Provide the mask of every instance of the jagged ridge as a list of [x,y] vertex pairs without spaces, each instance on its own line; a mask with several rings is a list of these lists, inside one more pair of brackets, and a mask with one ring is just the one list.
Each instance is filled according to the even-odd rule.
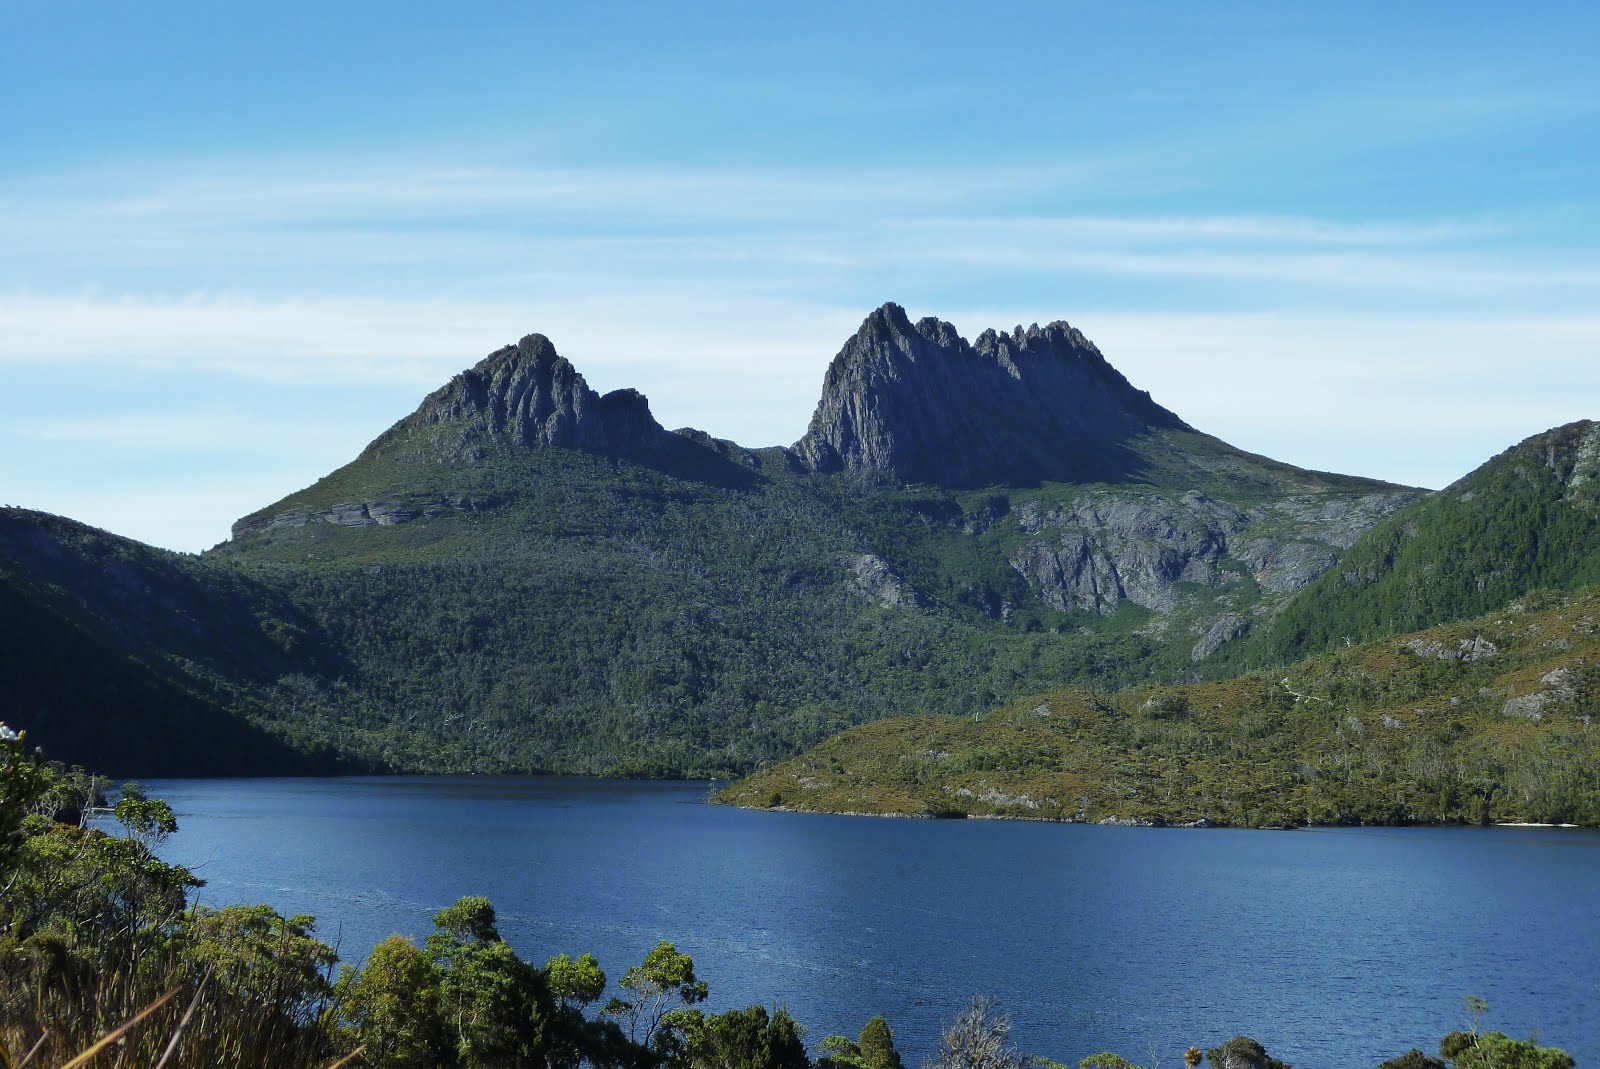
[[652,416],[646,397],[634,389],[621,389],[599,396],[567,359],[559,355],[547,336],[535,333],[493,353],[427,397],[416,411],[374,442],[370,450],[391,451],[426,441],[443,460],[477,462],[493,450],[555,446],[620,456],[646,454],[659,445],[665,432]]
[[829,366],[821,397],[806,434],[793,448],[813,470],[882,472],[903,481],[965,487],[1041,480],[1080,481],[1110,480],[1130,473],[1140,462],[1127,447],[1128,440],[1156,428],[1191,430],[1180,418],[1131,385],[1083,334],[1062,321],[1003,334],[988,329],[969,345],[951,324],[929,316],[913,325],[900,305],[888,303],[870,315]]
[[[494,352],[426,397],[417,409],[368,445],[354,465],[380,458],[419,459],[446,465],[477,465],[492,455],[505,455],[532,448],[561,447],[604,455],[644,459],[660,452],[671,436],[653,419],[646,396],[630,387],[599,395],[543,334],[533,333]],[[453,511],[478,512],[497,503],[491,495],[450,492],[427,498],[344,500],[286,507],[298,494],[242,518],[231,526],[234,539],[275,526],[302,526],[313,519],[347,527],[402,524],[421,516],[437,516]]]

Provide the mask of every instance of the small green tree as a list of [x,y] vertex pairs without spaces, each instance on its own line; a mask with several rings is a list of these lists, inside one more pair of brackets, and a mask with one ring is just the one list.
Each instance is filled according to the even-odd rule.
[[121,789],[121,796],[112,813],[132,839],[147,847],[158,845],[178,829],[175,815],[169,804],[162,800],[148,798],[140,784],[127,782]]
[[1570,1054],[1558,1048],[1539,1046],[1534,1040],[1515,1040],[1495,1030],[1486,1033],[1454,1032],[1441,1041],[1439,1053],[1457,1069],[1574,1069],[1575,1061]]
[[285,917],[268,905],[194,908],[188,930],[187,958],[237,999],[247,1001],[263,1019],[276,1016],[301,1024],[327,1000],[333,989],[328,976],[337,959],[335,952],[315,937],[315,920],[309,914]]
[[679,1010],[672,1015],[683,1038],[682,1050],[674,1062],[685,1069],[811,1069],[803,1041],[803,1030],[786,1011],[780,1009],[770,1016],[764,1006],[756,1005],[740,1010],[732,1010],[719,1015],[707,1016],[695,1010]]
[[1440,1059],[1427,1055],[1416,1049],[1412,1049],[1397,1057],[1383,1062],[1377,1069],[1446,1069],[1446,1063]]
[[607,978],[592,954],[584,953],[575,960],[564,954],[553,956],[546,963],[545,970],[550,991],[558,1007],[562,1009],[586,1007],[599,999],[605,990]]
[[1214,1069],[1292,1069],[1288,1064],[1269,1056],[1263,1046],[1252,1038],[1240,1035],[1234,1037],[1218,1047],[1207,1051],[1207,1060]]
[[697,1005],[707,999],[708,985],[696,977],[692,957],[678,951],[672,943],[663,940],[649,951],[642,963],[627,970],[620,983],[623,994],[611,999],[601,1011],[604,1015],[620,1022],[628,1040],[636,1049],[651,1052],[658,1061],[666,1061],[680,1043],[679,1031],[664,1019],[675,1009]]
[[341,1014],[356,1043],[363,1047],[362,1064],[377,1069],[422,1069],[447,1063],[454,1052],[446,1042],[444,1024],[440,1014],[440,978],[437,970],[424,952],[402,936],[393,935],[376,945],[362,970],[347,969],[340,978],[336,993]]
[[16,733],[0,722],[0,878],[5,878],[24,840],[23,819],[51,789],[53,778],[37,753],[28,753],[24,733]]
[[548,1028],[554,1011],[542,972],[520,959],[498,934],[494,909],[485,897],[468,896],[434,916],[437,931],[426,940],[426,952],[440,975],[440,1007],[446,1030],[453,1039],[458,1063],[466,1069],[521,1069],[544,1065],[548,1059]]
[[1091,1056],[1078,1061],[1079,1069],[1141,1069],[1136,1064],[1113,1052],[1106,1051]]
[[432,920],[439,933],[459,943],[487,944],[502,941],[496,926],[496,913],[489,900],[482,896],[464,896],[452,905],[438,912]]
[[575,1069],[584,1063],[597,1067],[619,1066],[637,1060],[616,1022],[609,1020],[590,1020],[584,1011],[602,997],[607,984],[607,978],[594,957],[586,952],[574,960],[565,954],[554,956],[547,961],[544,972],[555,1007],[550,1034],[550,1063],[553,1069]]
[[866,1023],[856,1042],[843,1035],[828,1035],[819,1046],[823,1054],[817,1061],[818,1069],[905,1069],[900,1055],[895,1047],[892,1032],[882,1016],[875,1016]]
[[1539,1046],[1535,1040],[1514,1040],[1499,1031],[1481,1032],[1482,1021],[1490,1009],[1487,1000],[1478,995],[1467,995],[1463,997],[1469,1018],[1469,1030],[1453,1032],[1440,1041],[1440,1054],[1458,1069],[1573,1069],[1574,1059],[1566,1052],[1558,1048]]
[[861,1057],[869,1069],[905,1069],[900,1055],[895,1046],[893,1035],[885,1019],[880,1016],[874,1016],[864,1026],[858,1038],[858,1047]]
[[857,1042],[850,1040],[847,1036],[834,1034],[824,1038],[820,1045],[822,1055],[816,1062],[817,1069],[870,1069]]

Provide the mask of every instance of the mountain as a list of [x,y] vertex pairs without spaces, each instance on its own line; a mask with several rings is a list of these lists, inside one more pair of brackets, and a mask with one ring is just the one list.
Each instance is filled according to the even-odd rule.
[[[791,448],[750,449],[691,429],[664,431],[636,391],[598,395],[542,335],[529,335],[452,379],[345,465],[312,485],[237,521],[231,540],[197,559],[119,544],[126,589],[108,589],[78,527],[28,514],[12,518],[35,532],[1,546],[0,568],[31,615],[48,611],[98,642],[99,659],[134,660],[166,682],[322,761],[421,771],[732,772],[788,756],[855,722],[932,709],[968,714],[1066,680],[1104,687],[1194,675],[1273,616],[1371,526],[1421,496],[1411,488],[1299,469],[1244,452],[1195,430],[1128,383],[1082,335],[1061,323],[962,340],[951,325],[883,306],[834,357],[808,434]],[[17,708],[24,727],[68,715]],[[49,580],[41,559],[54,555],[65,574]],[[78,703],[78,724],[107,715]],[[175,628],[174,603],[195,628]]]
[[1583,420],[1536,435],[1497,456],[1451,486],[1378,523],[1352,545],[1338,566],[1308,586],[1258,638],[1238,651],[1263,660],[1285,661],[1342,643],[1431,626],[1491,611],[1535,589],[1571,589],[1600,583],[1600,424]]
[[1156,429],[1192,430],[1182,420],[1130,385],[1082,334],[1063,322],[1001,334],[987,329],[970,344],[948,323],[929,317],[913,325],[900,306],[890,303],[870,315],[829,366],[821,398],[806,434],[793,449],[812,470],[884,473],[901,482],[921,482],[955,488],[1024,484],[1044,480],[1092,482],[1120,480],[1139,471],[1144,462],[1130,443]]
[[930,816],[989,816],[1111,823],[1243,825],[1538,822],[1600,825],[1600,723],[1600,592],[1534,596],[1488,616],[1322,655],[1279,670],[1217,682],[1142,688],[1118,694],[1066,687],[1030,696],[978,717],[918,716],[882,721],[848,730],[807,753],[726,788],[716,800],[756,808]]

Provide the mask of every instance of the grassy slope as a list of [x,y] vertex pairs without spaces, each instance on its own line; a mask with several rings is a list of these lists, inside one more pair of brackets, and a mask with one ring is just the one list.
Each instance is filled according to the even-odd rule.
[[[1516,820],[1600,824],[1600,728],[1590,722],[1600,707],[1600,591],[1562,596],[1534,595],[1496,615],[1311,659],[1271,675],[1115,694],[1066,688],[1030,697],[980,717],[925,716],[896,719],[851,729],[803,755],[730,786],[718,798],[733,804],[815,811],[1220,823],[1261,826],[1325,823]],[[1495,652],[1467,661],[1459,653],[1477,640],[1492,644]]]

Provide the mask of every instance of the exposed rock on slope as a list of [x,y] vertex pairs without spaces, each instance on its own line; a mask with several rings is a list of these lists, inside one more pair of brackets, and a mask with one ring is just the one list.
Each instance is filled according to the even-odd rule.
[[507,449],[555,446],[619,456],[639,456],[661,446],[665,432],[651,415],[646,397],[634,389],[623,389],[599,396],[543,334],[531,334],[515,345],[500,349],[429,396],[412,416],[400,422],[368,448],[394,450],[425,442],[444,460],[478,462],[490,453]]
[[453,494],[442,495],[424,500],[393,500],[362,502],[342,502],[326,508],[302,508],[279,511],[270,510],[253,514],[234,523],[231,530],[232,537],[236,538],[274,526],[300,527],[313,522],[324,522],[342,527],[389,526],[411,522],[420,518],[437,518],[453,511],[476,512],[495,507],[497,499],[484,495]]
[[925,599],[879,557],[871,554],[852,554],[842,558],[840,563],[849,569],[851,583],[855,590],[886,608],[916,608],[925,605]]
[[[674,447],[714,452],[691,433],[670,436],[653,418],[644,394],[629,388],[598,395],[543,334],[532,334],[493,353],[427,397],[417,409],[369,445],[360,458],[421,458],[440,463],[478,465],[489,457],[535,448],[557,447],[645,461]],[[388,526],[454,511],[479,512],[498,503],[492,496],[453,493],[420,497],[405,495],[385,500],[349,500],[284,508],[284,501],[238,520],[231,529],[233,538],[275,527],[300,527],[315,521],[345,527]]]
[[[1124,600],[1161,613],[1177,607],[1186,587],[1221,588],[1239,585],[1248,575],[1265,595],[1291,594],[1307,585],[1339,560],[1340,549],[1364,529],[1413,500],[1414,493],[1392,491],[1359,495],[1338,495],[1337,503],[1310,494],[1242,508],[1195,492],[1172,496],[1132,490],[1099,490],[1071,495],[1052,509],[1030,501],[1016,508],[1005,522],[1015,522],[1026,539],[1010,553],[1009,562],[1042,601],[1061,611],[1085,610],[1111,615]],[[1249,623],[1212,632],[1197,648],[1197,660],[1243,634]],[[1336,508],[1339,519],[1324,514]]]
[[1081,608],[1110,614],[1124,598],[1150,609],[1170,609],[1175,599],[1175,584],[1187,582],[1216,587],[1221,580],[1220,566],[1226,554],[1226,535],[1243,528],[1248,520],[1239,510],[1192,493],[1175,504],[1154,495],[1126,496],[1099,493],[1073,502],[1066,508],[1047,512],[1027,506],[1017,511],[1021,528],[1033,537],[1012,555],[1011,565],[1024,575],[1047,603],[1064,611]]
[[1156,404],[1147,393],[1134,389],[1087,338],[1064,322],[1001,334],[988,330],[969,345],[949,323],[928,317],[913,325],[900,306],[890,303],[873,313],[833,360],[807,434],[793,449],[817,472],[847,470],[890,474],[898,480],[961,487],[1041,480],[1105,480],[1129,474],[1139,461],[1125,446],[1126,440],[1156,427],[1188,429],[1176,415]]

